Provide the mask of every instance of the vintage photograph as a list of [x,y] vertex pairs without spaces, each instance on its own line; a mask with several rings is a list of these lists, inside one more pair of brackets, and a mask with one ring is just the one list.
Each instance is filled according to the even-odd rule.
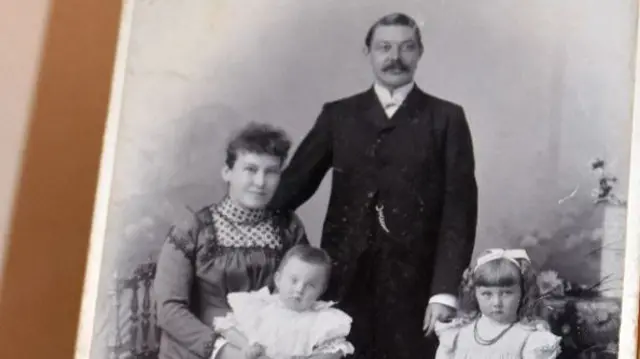
[[567,359],[618,358],[625,263],[638,4],[634,1],[507,1],[327,0],[320,2],[288,0],[141,0],[126,2],[118,56],[121,72],[116,74],[104,157],[89,266],[100,274],[87,276],[79,352],[91,359],[362,358],[371,359],[556,358]]

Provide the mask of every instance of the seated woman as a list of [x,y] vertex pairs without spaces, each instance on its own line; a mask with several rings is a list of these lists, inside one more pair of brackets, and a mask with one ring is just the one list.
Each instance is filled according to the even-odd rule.
[[292,359],[296,358],[315,359],[340,359],[354,352],[353,346],[347,339],[350,332],[352,319],[344,312],[332,306],[336,303],[318,300],[327,287],[331,271],[332,259],[323,249],[307,245],[296,245],[287,252],[274,276],[275,284],[275,294],[265,287],[259,291],[230,293],[227,299],[233,312],[224,317],[214,318],[214,327],[233,345],[244,351],[244,359],[251,359],[267,357],[271,359]]
[[250,124],[229,141],[222,177],[228,185],[227,195],[218,203],[199,210],[185,225],[172,227],[164,244],[158,261],[154,287],[157,310],[158,324],[162,331],[159,359],[216,358],[220,359],[242,357],[239,349],[226,343],[210,324],[217,317],[223,317],[231,311],[226,298],[229,293],[254,291],[272,284],[272,278],[284,253],[296,244],[308,243],[301,221],[295,214],[274,212],[266,208],[279,182],[281,169],[287,157],[291,144],[283,131],[264,124]]

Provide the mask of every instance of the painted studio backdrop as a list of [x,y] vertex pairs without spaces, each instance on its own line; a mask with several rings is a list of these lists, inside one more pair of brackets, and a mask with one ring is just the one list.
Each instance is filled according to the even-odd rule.
[[[110,202],[91,358],[152,358],[157,346],[153,298],[149,295],[155,260],[170,225],[196,209],[220,199],[225,191],[220,175],[227,135],[250,121],[266,121],[287,129],[296,146],[314,122],[323,103],[361,91],[372,84],[372,72],[362,51],[366,29],[381,16],[396,11],[405,12],[420,22],[425,49],[416,77],[417,84],[425,91],[465,106],[475,145],[480,206],[476,253],[494,246],[527,247],[535,264],[544,271],[539,284],[549,297],[548,318],[571,354],[594,346],[615,354],[624,248],[623,241],[630,141],[635,8],[635,1],[566,0],[562,1],[442,1],[328,0],[322,1],[262,0],[138,0],[134,8]],[[330,176],[326,177],[318,193],[299,211],[313,243],[318,243],[330,189]]]

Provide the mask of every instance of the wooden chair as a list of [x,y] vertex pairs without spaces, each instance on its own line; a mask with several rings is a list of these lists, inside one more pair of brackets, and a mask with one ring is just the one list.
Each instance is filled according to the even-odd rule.
[[160,331],[156,324],[156,305],[152,295],[152,285],[156,270],[156,263],[144,263],[137,267],[132,276],[124,278],[116,278],[115,288],[111,293],[112,304],[115,311],[114,325],[115,329],[109,347],[109,359],[156,359],[158,355]]

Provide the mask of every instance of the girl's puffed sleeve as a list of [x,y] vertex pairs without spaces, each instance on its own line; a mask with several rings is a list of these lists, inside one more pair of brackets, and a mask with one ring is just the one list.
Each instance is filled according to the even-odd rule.
[[436,354],[435,359],[449,359],[454,358],[455,351],[459,334],[462,326],[458,321],[455,320],[449,323],[437,322],[434,329],[439,341],[439,345]]
[[560,353],[560,344],[561,338],[546,330],[536,330],[530,334],[523,348],[523,359],[555,359]]

